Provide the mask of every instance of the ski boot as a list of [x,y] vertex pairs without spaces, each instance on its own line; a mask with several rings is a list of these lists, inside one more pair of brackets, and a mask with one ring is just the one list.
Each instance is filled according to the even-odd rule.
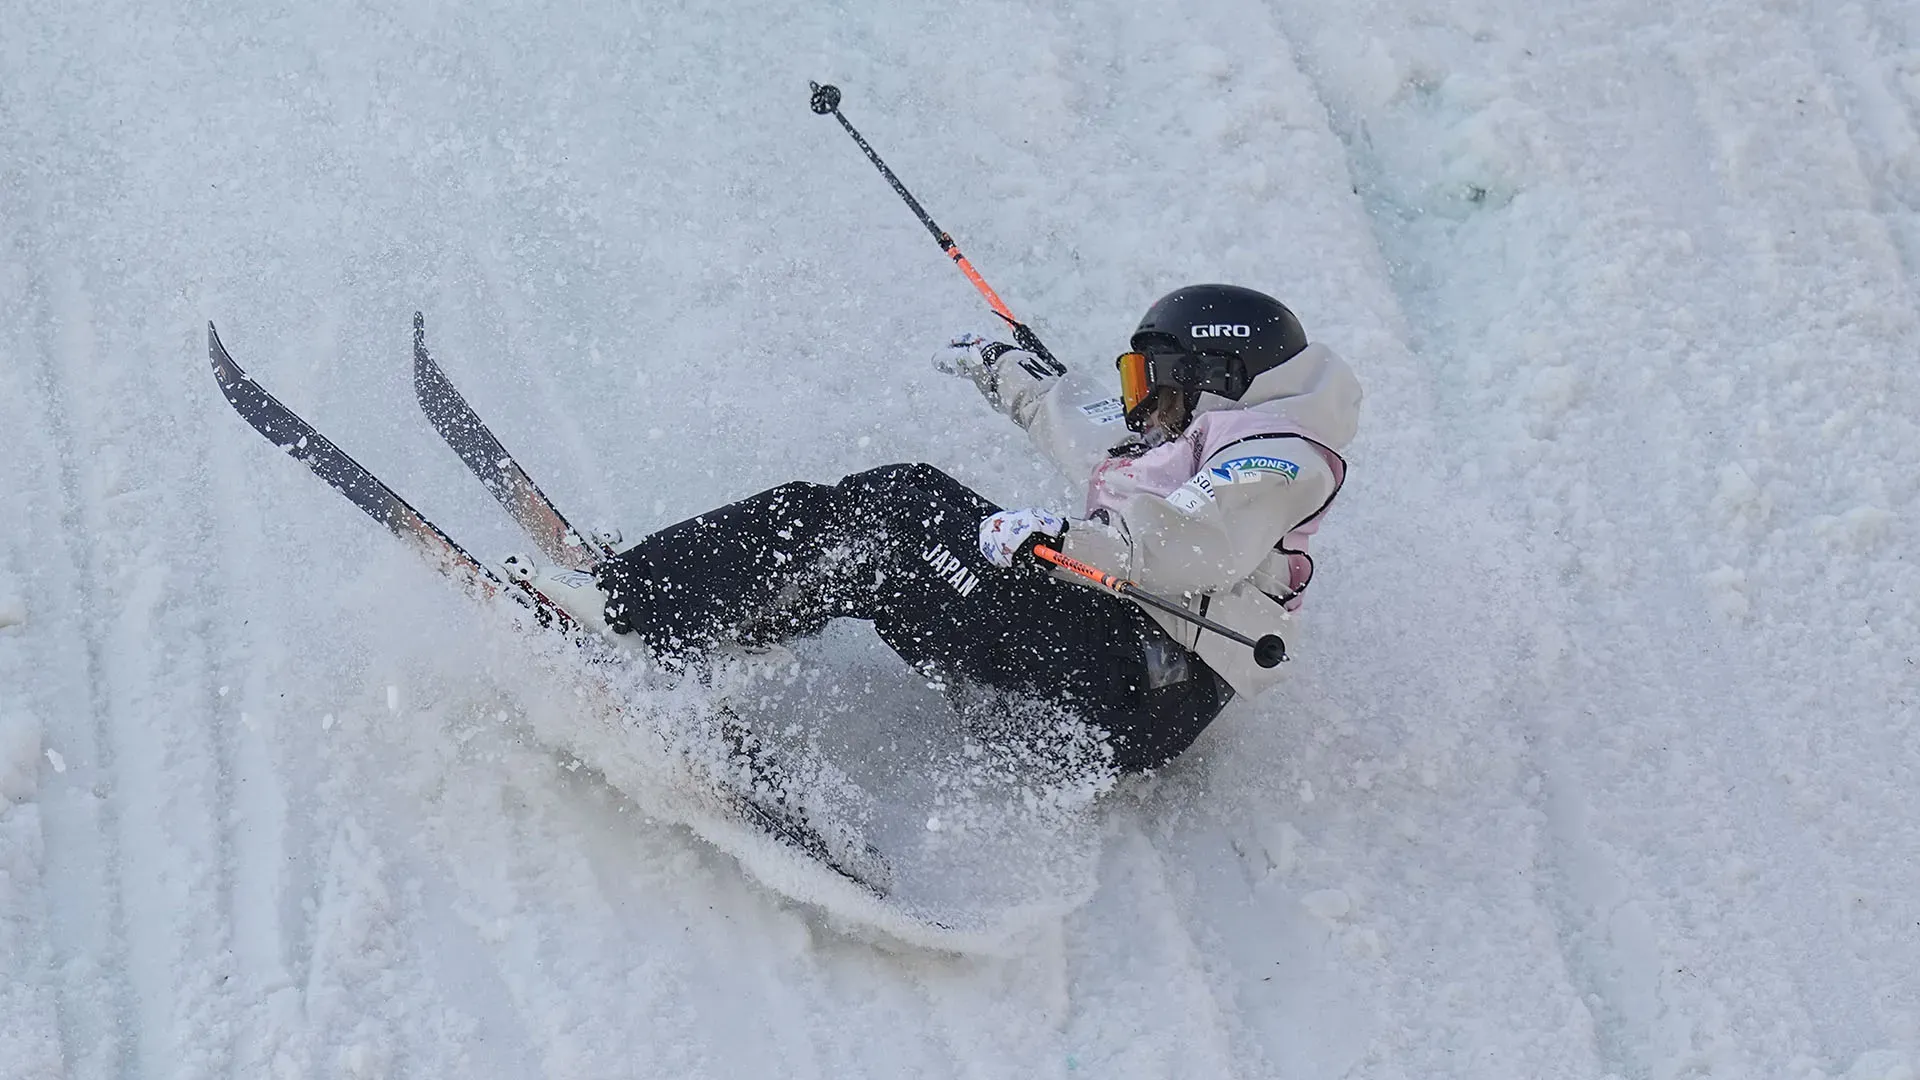
[[565,612],[588,635],[614,644],[637,655],[645,653],[645,645],[633,634],[615,634],[609,627],[605,613],[607,596],[590,572],[537,563],[528,554],[508,554],[501,560],[500,567],[508,580],[532,590]]

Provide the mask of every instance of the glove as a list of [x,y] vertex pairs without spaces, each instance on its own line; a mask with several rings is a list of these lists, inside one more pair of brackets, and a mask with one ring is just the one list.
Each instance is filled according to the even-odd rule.
[[999,567],[1011,568],[1017,556],[1042,538],[1060,538],[1067,529],[1067,519],[1045,509],[1030,508],[999,511],[980,522],[979,548],[983,557]]
[[995,407],[999,408],[999,360],[1002,355],[1017,348],[1003,342],[992,341],[979,335],[965,334],[955,338],[933,358],[935,369],[944,374],[969,377],[983,396]]

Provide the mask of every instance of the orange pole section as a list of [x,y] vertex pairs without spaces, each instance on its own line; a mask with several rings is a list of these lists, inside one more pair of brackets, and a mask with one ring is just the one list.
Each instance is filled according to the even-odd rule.
[[1017,325],[1018,321],[989,285],[956,246],[949,246],[949,254],[956,265],[987,301],[994,312],[1009,324]]
[[1036,545],[1032,551],[1035,556],[1077,575],[1088,579],[1115,592],[1125,592],[1122,587],[1132,583],[1120,579],[1044,545]]

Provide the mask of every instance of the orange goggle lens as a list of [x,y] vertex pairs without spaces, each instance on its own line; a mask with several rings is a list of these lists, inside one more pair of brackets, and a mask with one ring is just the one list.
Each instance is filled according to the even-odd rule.
[[1116,361],[1121,383],[1121,394],[1124,410],[1130,414],[1152,393],[1148,372],[1148,359],[1145,354],[1138,352],[1128,352],[1120,355]]

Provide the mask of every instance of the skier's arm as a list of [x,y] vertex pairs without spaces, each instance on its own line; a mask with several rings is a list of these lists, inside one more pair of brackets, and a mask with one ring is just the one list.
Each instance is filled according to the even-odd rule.
[[1323,509],[1338,487],[1333,470],[1314,443],[1298,437],[1276,436],[1237,443],[1215,454],[1192,480],[1166,497],[1142,494],[1127,500],[1106,520],[1074,521],[1064,537],[1063,549],[1068,555],[1134,581],[1151,590],[1177,594],[1223,590],[1244,578],[1269,556],[1283,536]]
[[1128,438],[1118,397],[1079,371],[1064,372],[1023,349],[969,335],[958,339],[934,359],[939,371],[969,376],[991,406],[1027,431],[1037,448],[1068,477],[1081,477],[1091,472],[1110,448]]
[[1090,475],[1114,446],[1134,438],[1125,426],[1123,406],[1113,387],[1083,376],[1077,370],[1021,395],[1009,415],[1026,430],[1035,447],[1068,477],[1078,480]]

